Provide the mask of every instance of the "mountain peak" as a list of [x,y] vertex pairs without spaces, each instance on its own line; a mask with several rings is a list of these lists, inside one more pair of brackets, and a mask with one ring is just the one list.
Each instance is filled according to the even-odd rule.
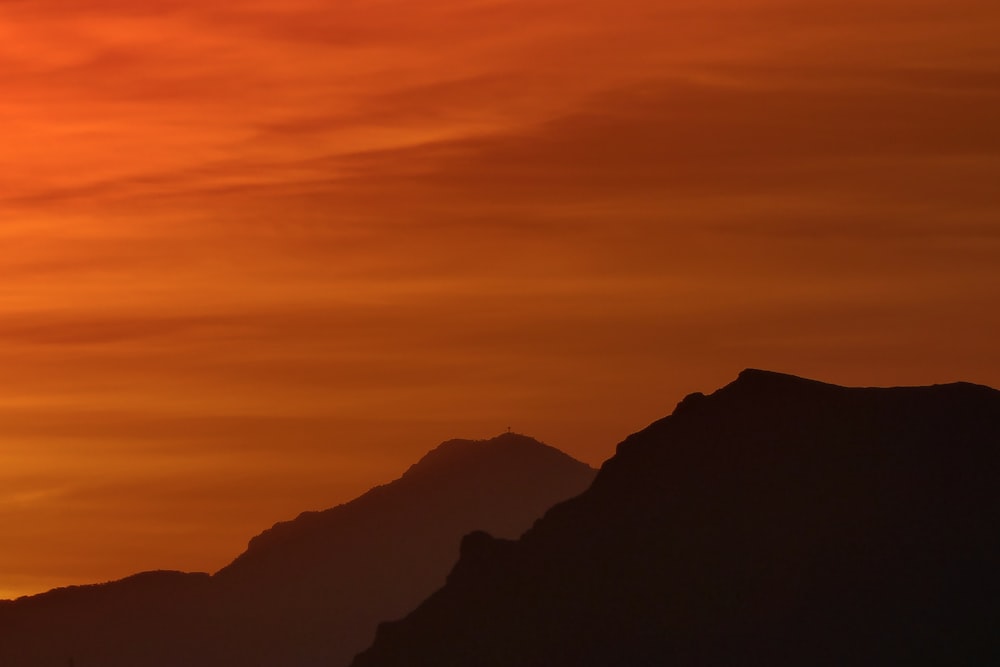
[[686,396],[678,405],[674,413],[686,415],[699,407],[717,403],[719,399],[737,402],[782,400],[817,391],[837,392],[846,388],[781,372],[752,368],[747,368],[740,372],[735,380],[707,396],[699,391]]
[[749,367],[741,371],[738,375],[737,382],[759,382],[763,381],[776,382],[808,382],[818,384],[826,384],[819,381],[805,378],[791,374],[772,370]]
[[564,453],[532,437],[522,434],[508,431],[489,439],[482,440],[456,439],[445,441],[425,455],[404,473],[403,480],[425,475],[448,474],[460,468],[484,465],[524,465],[530,462],[539,463],[545,461],[562,464],[572,463],[582,468],[589,467]]
[[835,385],[782,372],[753,368],[746,368],[738,374],[737,379],[719,391],[736,390],[759,392],[763,391],[772,392],[795,391],[808,388],[815,389],[823,388],[832,389],[843,389]]
[[225,577],[231,569],[244,567],[248,559],[292,542],[309,542],[303,536],[328,531],[330,524],[339,524],[343,517],[391,506],[410,506],[419,499],[450,493],[461,494],[460,488],[475,488],[479,494],[490,488],[500,497],[506,495],[500,489],[514,488],[522,482],[545,498],[526,515],[545,509],[554,502],[582,491],[594,477],[596,470],[557,449],[525,435],[507,432],[488,440],[454,439],[443,442],[408,468],[399,479],[376,487],[351,502],[327,510],[303,512],[294,520],[280,522],[250,540],[247,551],[221,572]]

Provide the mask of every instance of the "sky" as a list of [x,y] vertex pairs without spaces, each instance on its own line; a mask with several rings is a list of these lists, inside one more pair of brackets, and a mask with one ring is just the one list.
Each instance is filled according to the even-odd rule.
[[851,385],[924,384],[964,380],[1000,387],[1000,5],[992,0],[413,0],[4,0],[0,16],[0,599],[155,569],[215,571],[236,556],[255,533],[302,511],[333,506],[394,478],[443,439],[492,437],[510,426],[598,466],[626,435],[669,413],[685,394],[724,386],[744,367],[760,367]]

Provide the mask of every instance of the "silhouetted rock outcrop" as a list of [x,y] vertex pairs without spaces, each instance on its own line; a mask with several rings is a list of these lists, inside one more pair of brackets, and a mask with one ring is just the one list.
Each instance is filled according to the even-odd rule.
[[402,621],[381,624],[374,646],[356,658],[353,667],[435,666],[627,666],[980,665],[1000,663],[1000,391],[968,384],[910,388],[846,388],[750,369],[731,384],[709,396],[694,394],[680,403],[673,415],[624,440],[587,492],[554,508],[517,542],[492,540],[481,532],[467,537],[449,583]]
[[151,573],[100,586],[63,589],[0,606],[0,667],[64,666],[72,656],[79,667],[255,665],[281,667],[348,664],[352,656],[371,642],[378,621],[403,615],[445,582],[463,535],[477,528],[513,538],[521,534],[549,507],[588,488],[596,470],[526,436],[510,433],[485,441],[454,440],[441,444],[394,482],[375,488],[349,503],[321,512],[306,512],[293,521],[280,523],[253,539],[246,552],[214,576]]

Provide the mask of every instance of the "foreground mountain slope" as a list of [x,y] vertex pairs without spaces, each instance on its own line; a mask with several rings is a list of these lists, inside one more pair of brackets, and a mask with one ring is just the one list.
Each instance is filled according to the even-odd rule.
[[280,667],[343,664],[371,641],[378,621],[403,615],[444,582],[463,534],[481,527],[513,538],[524,532],[548,507],[587,488],[596,472],[588,466],[526,436],[510,433],[485,441],[454,440],[441,444],[394,482],[373,489],[352,502],[321,512],[307,512],[291,522],[280,523],[252,540],[246,552],[214,576],[176,573],[149,573],[105,585],[68,588],[0,605],[0,664],[20,667],[65,666],[71,658],[78,667],[258,665]]
[[382,624],[373,647],[355,659],[354,667],[536,665],[784,665],[997,664],[1000,660],[1000,574],[1000,391],[968,384],[888,389],[845,388],[752,369],[712,396],[689,395],[672,414],[623,442],[587,492],[554,508],[517,542],[495,539],[481,532],[468,535],[447,585],[401,622]]

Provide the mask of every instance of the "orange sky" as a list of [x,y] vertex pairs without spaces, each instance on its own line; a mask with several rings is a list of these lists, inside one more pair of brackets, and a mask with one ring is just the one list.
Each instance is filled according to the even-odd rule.
[[689,391],[714,389],[751,365],[853,384],[931,383],[962,379],[1000,386],[1000,6],[993,0],[214,0],[6,0],[0,11],[0,598],[161,567],[213,571],[241,550],[250,536],[279,519],[340,502],[399,474],[423,452],[448,437],[490,437],[510,425],[596,465],[612,454],[615,442],[669,411]]

